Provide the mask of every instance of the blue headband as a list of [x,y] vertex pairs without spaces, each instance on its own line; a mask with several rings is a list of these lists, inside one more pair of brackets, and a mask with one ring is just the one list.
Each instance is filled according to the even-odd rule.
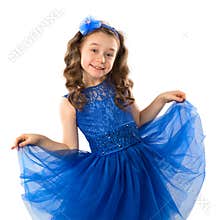
[[96,20],[92,17],[90,16],[91,17],[87,17],[81,22],[79,30],[82,35],[84,36],[92,32],[93,31],[102,27],[106,28],[110,30],[119,38],[118,32],[112,27],[101,22],[102,21]]

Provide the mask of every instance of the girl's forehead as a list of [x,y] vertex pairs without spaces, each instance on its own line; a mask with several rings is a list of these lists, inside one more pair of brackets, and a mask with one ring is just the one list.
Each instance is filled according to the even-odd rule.
[[92,45],[112,47],[117,50],[118,46],[117,39],[116,41],[115,37],[109,35],[102,32],[98,32],[94,33],[86,37],[85,42],[84,40],[83,44],[88,46]]

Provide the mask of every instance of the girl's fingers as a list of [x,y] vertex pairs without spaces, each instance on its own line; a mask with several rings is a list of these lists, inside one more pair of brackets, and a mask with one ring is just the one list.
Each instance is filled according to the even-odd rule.
[[183,96],[178,93],[179,94],[173,94],[167,97],[169,98],[167,99],[168,101],[167,102],[175,101],[179,102],[183,102],[185,100],[185,96]]
[[164,95],[166,102],[167,103],[168,103],[172,101],[183,102],[186,98],[186,97],[185,93],[179,90],[172,90],[174,91],[169,91],[161,94],[163,98]]
[[178,94],[177,95],[177,96],[185,98],[184,97],[186,96],[185,93],[180,93]]
[[21,146],[17,144],[17,145],[12,146],[11,149],[12,150]]
[[21,140],[18,144],[10,148],[12,149],[12,150],[19,147],[23,147],[27,145],[29,142],[27,141],[22,141],[21,143]]
[[177,102],[178,101],[182,101],[186,98],[186,94],[183,92],[179,90],[175,91],[174,90],[174,94],[176,97]]
[[170,91],[170,93],[172,93],[176,95],[185,95],[185,93],[179,90],[173,90],[175,91]]
[[173,99],[176,100],[178,102],[183,102],[185,98],[183,97],[177,96]]
[[21,146],[21,141],[16,143],[15,144],[15,145],[11,147],[12,150]]
[[178,101],[181,102],[185,99],[182,98],[178,98]]
[[22,136],[18,136],[20,137],[17,137],[15,141],[15,145],[19,145],[17,144],[22,141],[23,139],[24,141],[24,137]]
[[26,146],[24,144],[25,141],[26,143],[25,139],[26,141],[25,135],[20,135],[22,136],[17,137],[15,141],[14,146],[11,147],[12,150],[18,147]]
[[18,146],[20,147],[23,147],[27,145],[28,143],[28,141],[24,141],[20,143],[19,144]]

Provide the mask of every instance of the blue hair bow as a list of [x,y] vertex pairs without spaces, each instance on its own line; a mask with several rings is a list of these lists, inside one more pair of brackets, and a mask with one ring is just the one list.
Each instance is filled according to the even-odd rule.
[[88,34],[93,31],[102,27],[104,27],[110,30],[115,33],[115,35],[119,38],[117,31],[112,27],[108,25],[104,24],[100,21],[99,20],[95,20],[93,17],[89,16],[90,17],[87,17],[81,22],[79,30],[82,35],[84,36]]

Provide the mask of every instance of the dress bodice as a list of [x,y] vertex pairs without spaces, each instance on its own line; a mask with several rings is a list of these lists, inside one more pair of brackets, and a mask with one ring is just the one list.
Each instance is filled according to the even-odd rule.
[[[104,141],[106,135],[111,135],[107,137],[112,140],[113,139],[112,135],[117,136],[124,136],[114,133],[117,131],[123,133],[122,127],[126,127],[126,135],[127,137],[129,128],[133,131],[138,129],[130,111],[130,105],[124,110],[120,109],[114,102],[115,90],[114,86],[108,81],[108,77],[106,79],[97,85],[85,88],[83,91],[88,101],[84,106],[82,111],[76,110],[76,123],[79,128],[85,136],[89,143],[92,150],[98,145]],[[121,140],[114,140],[117,142],[129,142],[127,139],[123,141]]]

